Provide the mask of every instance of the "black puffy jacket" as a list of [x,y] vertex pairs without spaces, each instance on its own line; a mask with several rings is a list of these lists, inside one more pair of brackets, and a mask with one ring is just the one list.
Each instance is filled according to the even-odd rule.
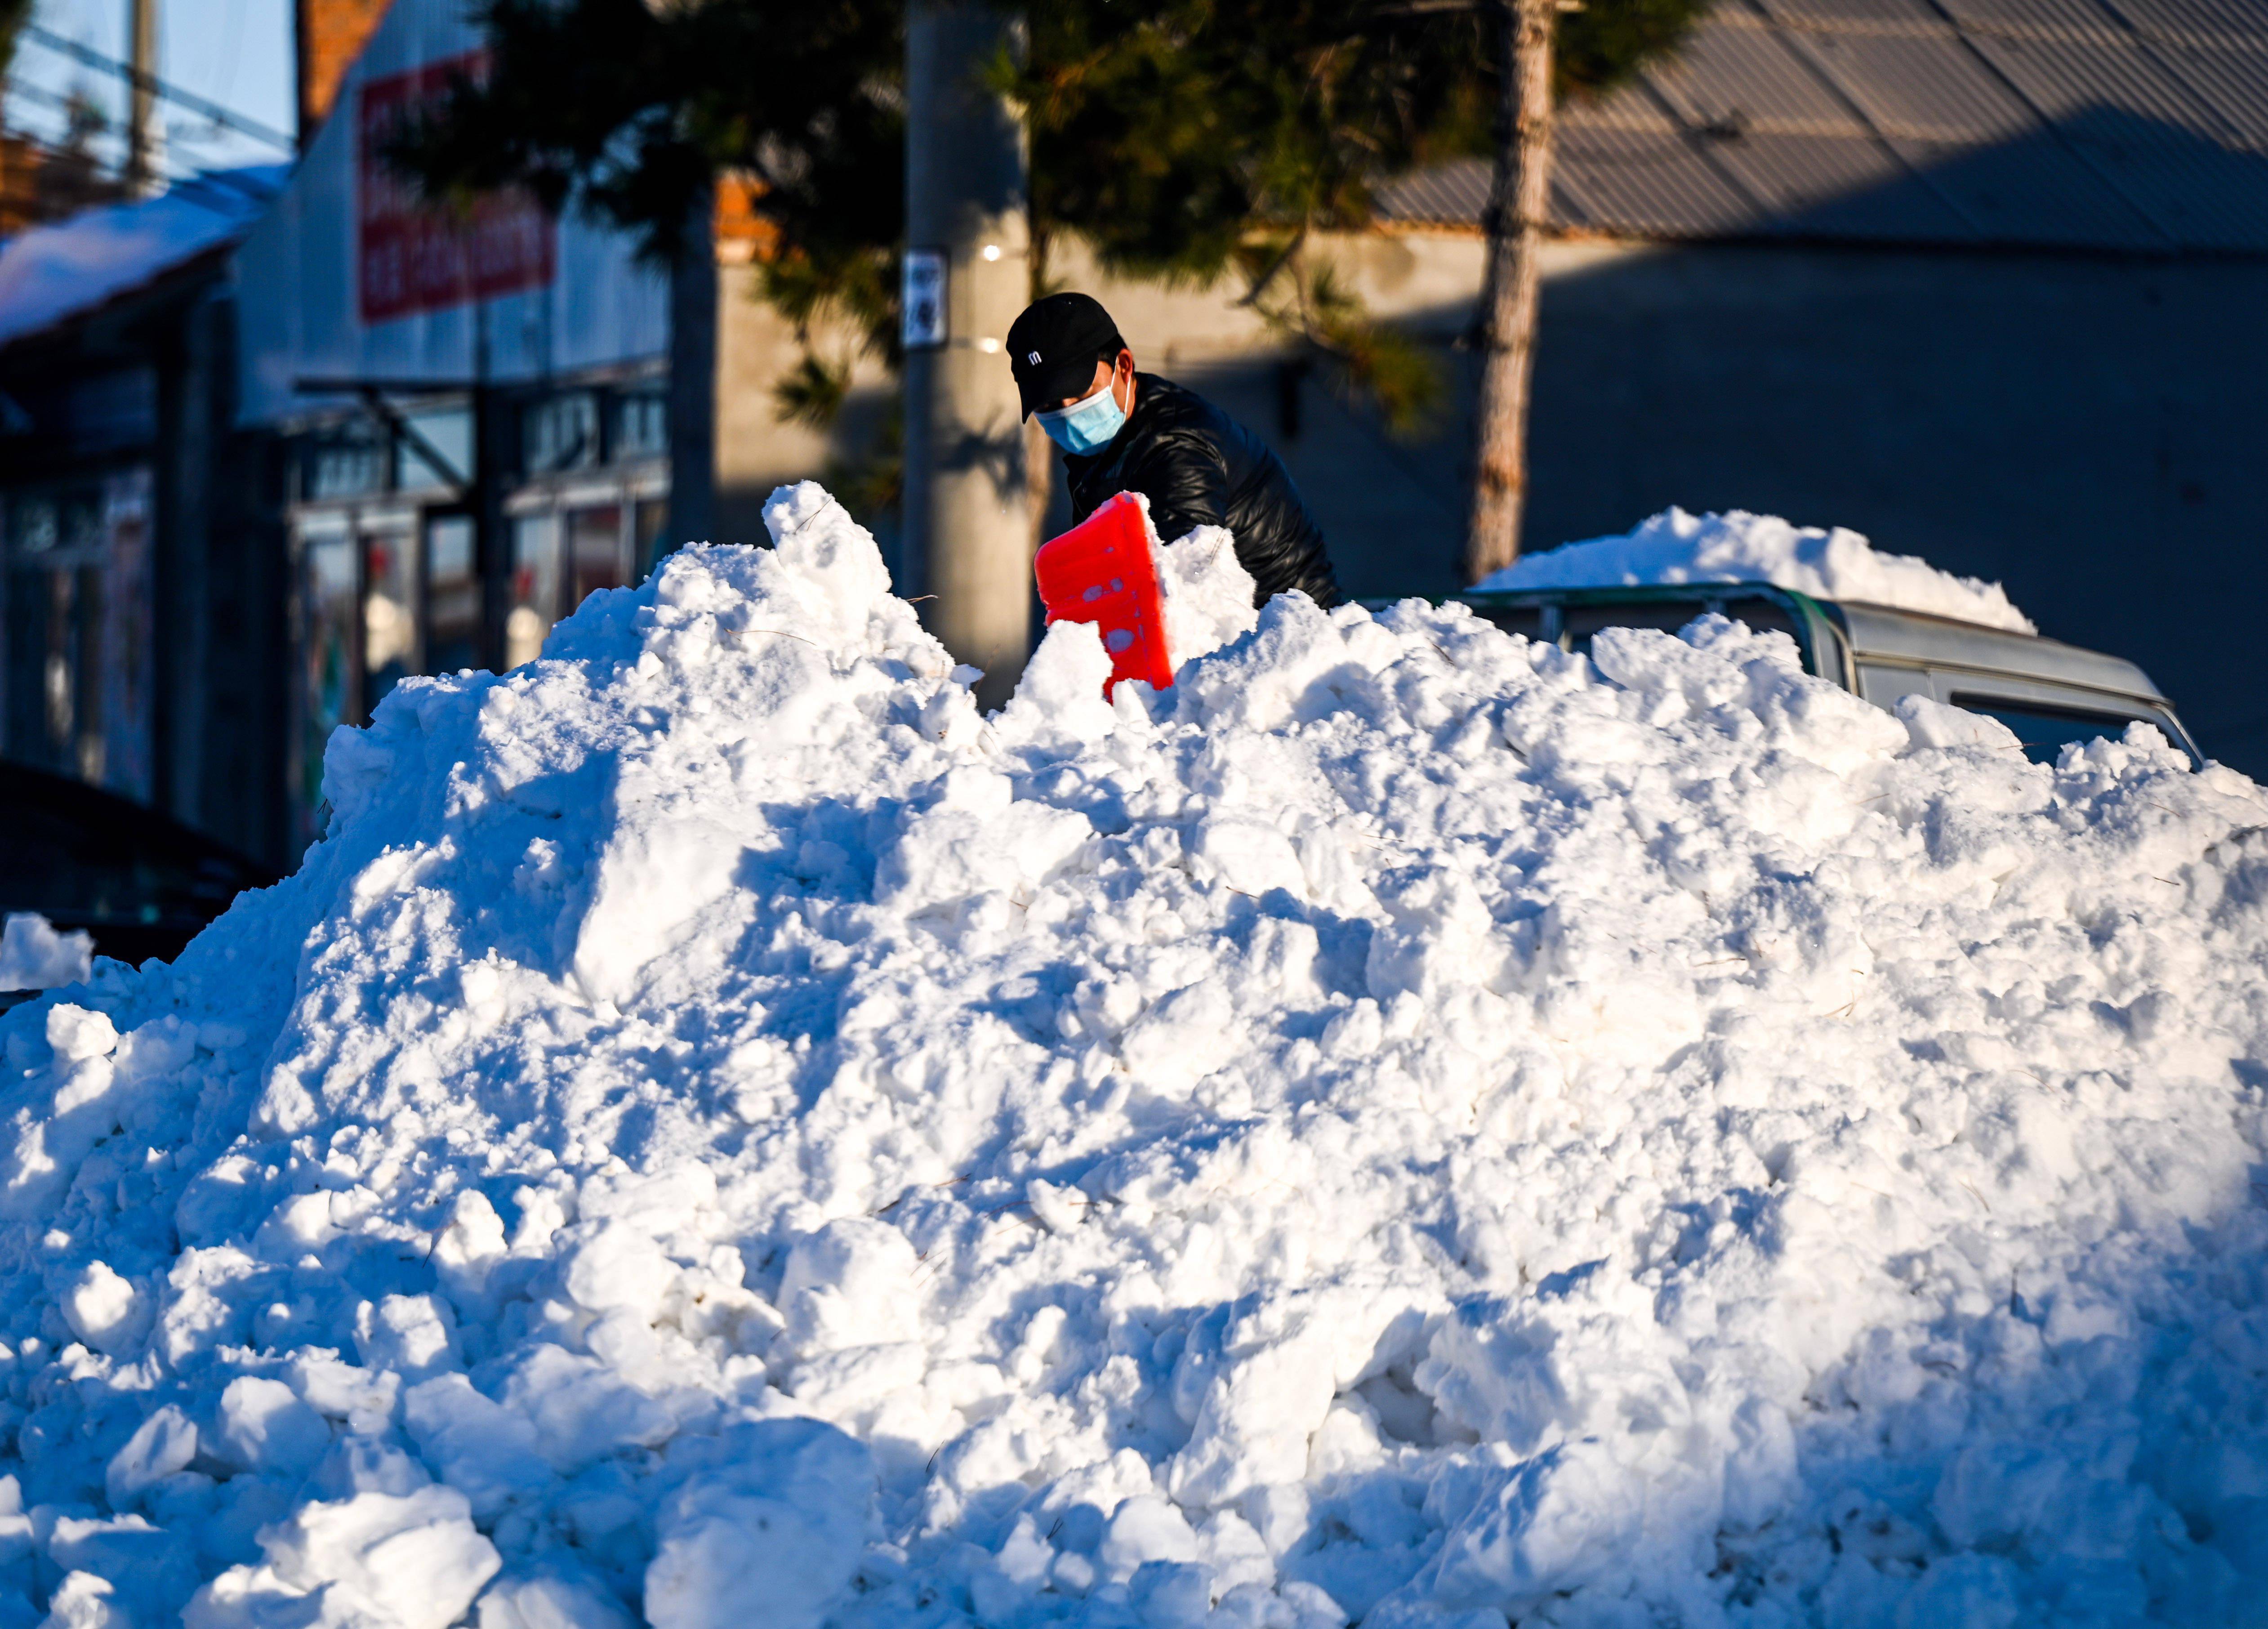
[[1159,538],[1170,542],[1198,525],[1226,526],[1233,534],[1237,557],[1256,580],[1257,605],[1282,592],[1298,589],[1327,608],[1341,599],[1320,529],[1306,509],[1283,463],[1257,437],[1192,391],[1155,375],[1138,373],[1135,409],[1113,441],[1094,454],[1065,458],[1075,521],[1082,521],[1122,490],[1146,496]]

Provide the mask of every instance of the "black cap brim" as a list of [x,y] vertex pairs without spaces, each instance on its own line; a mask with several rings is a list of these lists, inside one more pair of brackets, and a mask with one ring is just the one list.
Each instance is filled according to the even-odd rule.
[[1078,400],[1092,393],[1095,358],[1089,357],[1081,362],[1064,364],[1035,371],[1030,377],[1018,378],[1024,419],[1028,420],[1034,413],[1055,409],[1067,399]]

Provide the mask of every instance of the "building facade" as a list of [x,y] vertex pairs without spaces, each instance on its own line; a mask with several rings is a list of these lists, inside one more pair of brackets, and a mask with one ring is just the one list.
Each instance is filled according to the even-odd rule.
[[285,190],[236,251],[241,427],[279,442],[289,646],[286,778],[290,826],[303,842],[320,829],[322,748],[335,727],[364,722],[385,693],[407,674],[512,666],[533,657],[552,623],[592,590],[639,581],[663,542],[671,498],[670,278],[637,262],[628,241],[513,195],[486,200],[462,220],[426,207],[386,169],[379,150],[394,119],[480,65],[480,36],[447,0],[397,0],[354,59]]

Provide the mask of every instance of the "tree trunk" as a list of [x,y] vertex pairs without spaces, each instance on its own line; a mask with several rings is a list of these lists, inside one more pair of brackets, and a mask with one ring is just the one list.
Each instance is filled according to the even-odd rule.
[[1476,424],[1476,475],[1465,563],[1467,581],[1475,581],[1511,564],[1518,555],[1526,480],[1526,434],[1541,272],[1540,254],[1548,212],[1552,136],[1552,42],[1557,0],[1500,0],[1503,96],[1493,188],[1487,223],[1491,251],[1480,316],[1484,361]]

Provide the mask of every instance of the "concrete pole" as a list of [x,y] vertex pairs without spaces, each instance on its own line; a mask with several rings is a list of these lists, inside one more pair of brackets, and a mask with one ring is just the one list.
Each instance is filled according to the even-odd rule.
[[1004,48],[1021,49],[1023,25],[1013,14],[973,0],[916,0],[909,13],[907,176],[909,283],[916,268],[943,268],[942,329],[909,307],[905,410],[904,560],[919,574],[906,588],[936,596],[924,607],[932,629],[959,660],[986,671],[979,700],[997,706],[1011,691],[1030,648],[1033,540],[1018,395],[1003,346],[1007,328],[1030,298],[1026,134],[1015,111],[982,77]]
[[130,64],[135,76],[129,85],[129,108],[127,131],[128,152],[125,173],[128,187],[136,195],[147,196],[164,190],[162,170],[164,141],[155,85],[158,71],[158,0],[129,0],[129,26]]

